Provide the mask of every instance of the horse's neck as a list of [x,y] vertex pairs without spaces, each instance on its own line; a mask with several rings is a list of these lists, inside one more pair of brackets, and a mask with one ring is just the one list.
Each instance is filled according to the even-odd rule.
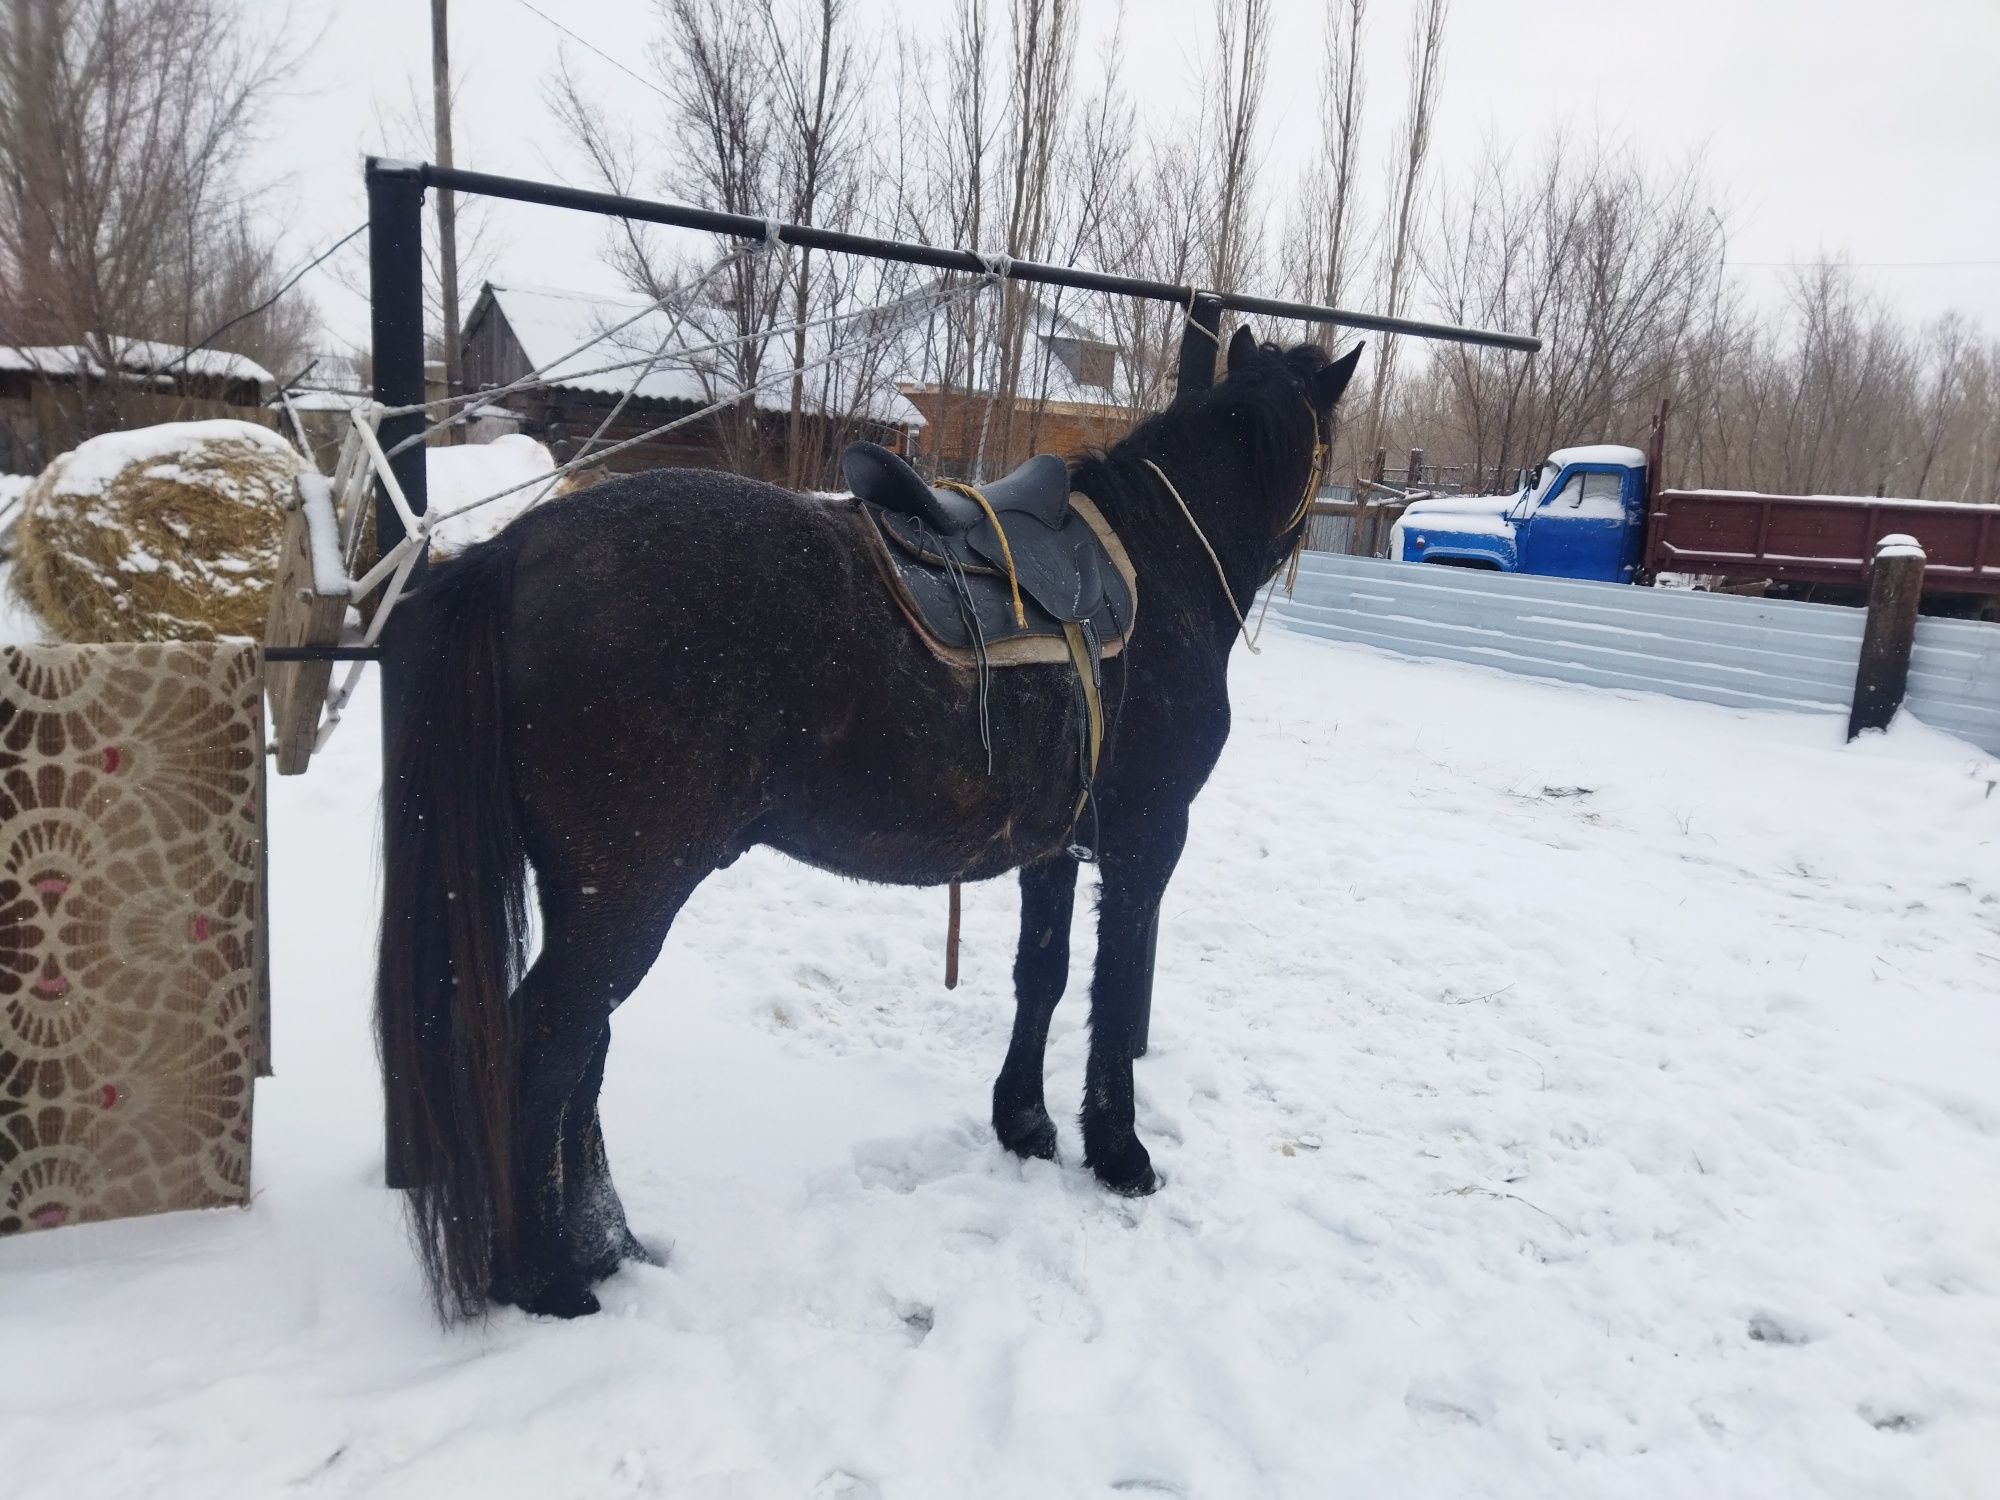
[[[1201,635],[1227,648],[1238,630],[1237,608],[1247,613],[1261,583],[1270,540],[1263,528],[1275,505],[1256,495],[1257,478],[1249,464],[1193,463],[1167,454],[1118,454],[1120,502],[1110,519],[1132,559],[1139,578],[1142,611],[1163,606],[1207,624]],[[1147,466],[1147,459],[1159,466],[1160,475]]]

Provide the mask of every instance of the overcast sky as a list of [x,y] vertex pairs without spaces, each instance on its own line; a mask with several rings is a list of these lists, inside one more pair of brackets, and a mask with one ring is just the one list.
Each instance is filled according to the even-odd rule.
[[[1453,0],[1437,168],[1446,175],[1475,159],[1488,139],[1529,149],[1559,126],[1617,132],[1651,157],[1705,150],[1710,177],[1731,209],[1728,257],[1751,290],[1770,296],[1783,272],[1767,264],[1844,251],[1881,293],[1917,317],[1957,306],[2000,335],[2000,0]],[[379,122],[429,84],[427,0],[296,0],[295,28],[302,37],[326,28],[272,122],[263,167],[285,181],[288,249],[301,259],[365,217],[359,166],[367,151],[409,151],[412,143],[385,140]],[[644,85],[570,40],[520,0],[452,0],[453,70],[463,79],[455,132],[461,166],[569,180],[578,174],[541,101],[559,46],[612,111],[656,118],[662,101]],[[1277,36],[1262,122],[1267,146],[1262,198],[1275,216],[1314,132],[1321,0],[1277,0]],[[1211,0],[1125,0],[1126,84],[1146,112],[1191,110],[1196,67],[1211,34]],[[611,282],[596,261],[598,227],[581,216],[498,204],[499,280],[608,290]],[[1412,0],[1371,0],[1367,158],[1378,175],[1405,85],[1401,51]],[[641,74],[654,23],[651,0],[532,0],[536,7]],[[860,0],[878,38],[898,24],[927,33],[949,10],[948,0]],[[339,334],[353,340],[366,331],[360,299],[319,276],[312,282]],[[1117,0],[1086,0],[1081,77],[1122,12]]]

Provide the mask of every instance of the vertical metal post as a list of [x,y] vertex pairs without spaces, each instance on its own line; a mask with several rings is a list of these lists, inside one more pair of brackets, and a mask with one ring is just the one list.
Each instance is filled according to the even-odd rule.
[[[418,166],[370,158],[366,165],[369,235],[373,396],[387,407],[414,405],[424,401],[423,269],[421,239],[424,184]],[[392,628],[383,633],[380,667],[383,761],[385,778],[410,711],[408,653],[425,647]],[[427,510],[426,452],[421,440],[427,425],[423,412],[386,417],[378,429],[382,447],[391,452],[412,436],[419,440],[389,461],[409,505],[418,516]],[[379,557],[403,539],[406,530],[384,487],[378,483],[374,505]],[[391,1112],[385,1118],[387,1176],[391,1187],[407,1187],[398,1170],[400,1123]],[[385,821],[382,846],[385,863],[399,858],[397,827]],[[414,588],[421,579],[426,560],[420,559],[406,587]],[[390,799],[383,797],[385,818]]]
[[1220,299],[1207,294],[1196,294],[1188,313],[1179,349],[1177,372],[1176,395],[1196,393],[1211,388],[1220,354],[1219,332],[1223,308]]
[[1864,634],[1859,655],[1847,737],[1850,741],[1866,729],[1886,730],[1904,699],[1927,558],[1923,548],[1909,535],[1895,534],[1880,539],[1874,556]]

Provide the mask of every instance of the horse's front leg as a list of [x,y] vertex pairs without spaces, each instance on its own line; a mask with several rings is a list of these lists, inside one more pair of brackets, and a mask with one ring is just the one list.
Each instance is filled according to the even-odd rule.
[[1057,1153],[1057,1131],[1046,1107],[1044,1092],[1044,1057],[1051,1017],[1067,985],[1069,946],[1077,868],[1073,858],[1065,854],[1021,868],[1021,930],[1014,972],[1017,1008],[1009,1049],[994,1087],[992,1120],[1000,1144],[1020,1156],[1054,1160]]
[[1160,904],[1184,843],[1188,816],[1183,808],[1170,812],[1159,809],[1127,826],[1125,838],[1104,840],[1111,848],[1101,857],[1098,944],[1091,1003],[1091,1040],[1082,1113],[1085,1160],[1105,1186],[1132,1197],[1150,1194],[1158,1185],[1148,1153],[1136,1136],[1132,1063],[1143,1047],[1152,978],[1154,937]]

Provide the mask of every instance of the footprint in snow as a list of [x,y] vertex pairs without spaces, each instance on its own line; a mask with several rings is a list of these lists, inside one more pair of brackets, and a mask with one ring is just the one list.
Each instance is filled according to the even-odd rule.
[[1859,1409],[1859,1415],[1879,1431],[1898,1433],[1914,1432],[1924,1425],[1924,1419],[1917,1414],[1900,1411],[1883,1411],[1865,1406]]
[[881,1500],[882,1491],[874,1481],[842,1470],[835,1470],[824,1476],[812,1490],[812,1500]]
[[1760,1312],[1751,1317],[1748,1324],[1748,1334],[1751,1340],[1775,1345],[1802,1346],[1812,1342],[1812,1335],[1797,1324],[1785,1321],[1770,1313]]

